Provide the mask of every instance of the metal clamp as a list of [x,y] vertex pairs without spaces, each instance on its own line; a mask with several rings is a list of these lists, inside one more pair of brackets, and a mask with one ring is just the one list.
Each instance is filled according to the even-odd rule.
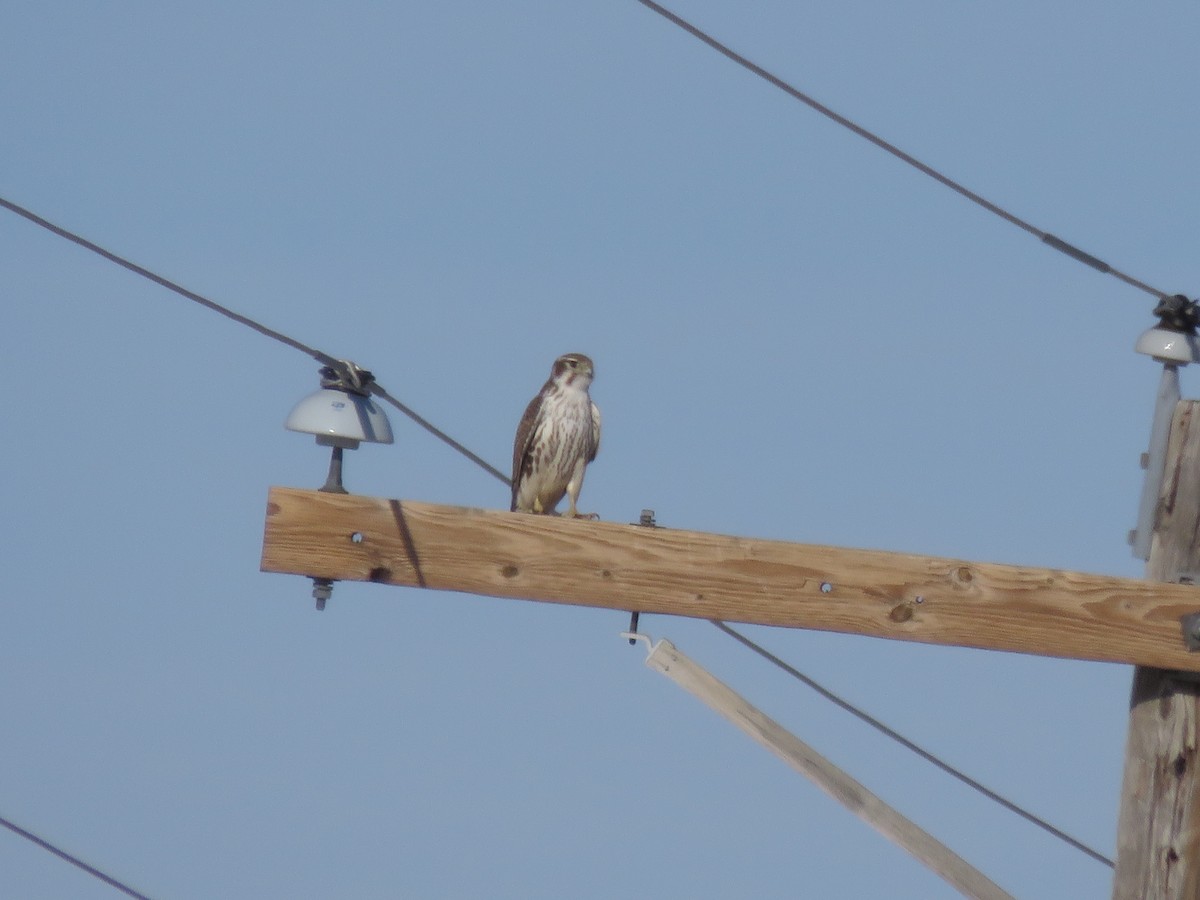
[[654,652],[661,643],[661,641],[657,642],[653,641],[650,635],[637,632],[622,632],[620,636],[628,639],[630,645],[634,645],[640,642],[644,643],[647,650],[648,656]]
[[323,366],[320,371],[322,388],[335,389],[365,397],[370,395],[370,385],[374,380],[373,373],[361,367],[349,360],[337,360],[337,366]]

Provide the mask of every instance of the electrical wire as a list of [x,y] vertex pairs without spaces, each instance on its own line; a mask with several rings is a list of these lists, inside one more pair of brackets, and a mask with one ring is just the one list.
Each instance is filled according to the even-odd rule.
[[397,399],[392,396],[378,384],[373,382],[368,389],[375,395],[392,405],[434,436],[439,438],[468,459],[499,480],[511,487],[512,479],[484,460],[459,442],[449,436]]
[[[285,345],[304,353],[324,365],[339,371],[348,369],[346,361],[338,359],[251,319],[147,269],[68,230],[7,199],[0,197],[0,206],[37,225],[179,295]],[[395,408],[431,434],[507,485],[511,485],[511,479],[394,397],[381,386],[373,381],[369,387],[370,392]]]
[[298,350],[328,366],[339,367],[339,361],[334,358],[221,305],[102,247],[0,196],[0,205],[35,224],[169,290],[288,346]]
[[711,624],[743,645],[807,686],[823,697],[941,770],[1008,810],[1023,818],[1079,851],[1110,868],[1116,868],[1113,860],[1059,829],[1050,823],[1000,795],[897,732],[885,724],[826,688],[742,634],[718,620],[710,620]]
[[0,825],[89,874],[131,897],[141,900],[150,900],[150,898],[125,884],[93,867],[42,838],[22,828],[5,818],[0,817]]
[[1030,223],[988,200],[860,125],[839,114],[789,83],[740,54],[688,21],[652,0],[636,0],[641,4],[744,68],[826,117],[995,215],[1036,237],[1050,247],[1102,273],[1111,275],[1129,285],[1163,300],[1169,295],[1123,272],[1053,235],[1043,231]]

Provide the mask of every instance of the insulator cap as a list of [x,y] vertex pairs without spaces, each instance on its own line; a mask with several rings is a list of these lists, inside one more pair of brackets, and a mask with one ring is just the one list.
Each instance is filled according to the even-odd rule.
[[290,413],[284,425],[289,430],[316,435],[317,444],[355,449],[362,441],[386,444],[392,444],[394,439],[389,420],[380,406],[369,397],[330,388],[323,388],[300,401]]

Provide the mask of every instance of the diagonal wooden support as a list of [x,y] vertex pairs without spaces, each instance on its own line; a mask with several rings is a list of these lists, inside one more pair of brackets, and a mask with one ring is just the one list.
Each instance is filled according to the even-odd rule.
[[975,900],[1015,900],[1012,896],[944,844],[886,803],[860,783],[769,717],[679,650],[670,641],[662,640],[651,647],[646,663],[650,668],[661,673],[692,694],[814,783],[831,797],[920,861],[966,896]]
[[262,562],[263,571],[352,580],[653,613],[822,630],[915,641],[1200,671],[1200,654],[1189,653],[1181,636],[1180,618],[1200,609],[1200,588],[1049,569],[990,564],[915,555],[788,543],[687,531],[566,519],[275,487],[269,492]]

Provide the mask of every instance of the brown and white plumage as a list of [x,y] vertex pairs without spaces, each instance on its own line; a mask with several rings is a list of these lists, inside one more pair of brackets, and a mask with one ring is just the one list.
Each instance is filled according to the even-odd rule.
[[569,353],[558,358],[553,365],[549,379],[527,407],[518,427],[514,444],[511,510],[516,511],[551,514],[564,495],[569,497],[568,516],[579,517],[577,503],[587,465],[596,457],[600,442],[601,420],[599,410],[591,399],[588,390],[594,375],[594,367],[590,358],[583,354]]

